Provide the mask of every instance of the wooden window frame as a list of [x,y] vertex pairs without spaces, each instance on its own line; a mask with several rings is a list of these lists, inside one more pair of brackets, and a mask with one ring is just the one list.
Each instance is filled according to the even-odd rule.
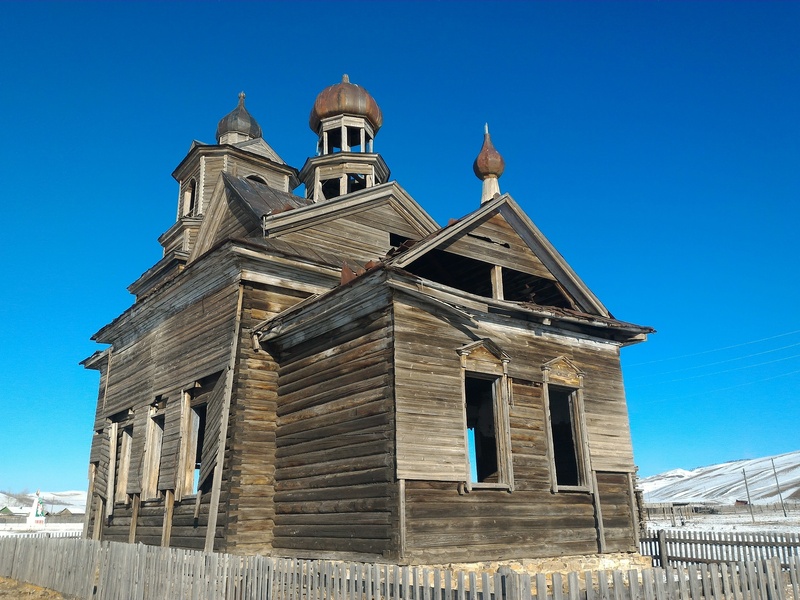
[[115,475],[115,480],[113,500],[114,504],[122,504],[127,505],[130,501],[130,496],[127,492],[129,480],[131,461],[133,434],[133,424],[129,422],[124,424],[116,423],[117,438],[113,443],[119,445],[119,457],[115,457],[114,465]]
[[[593,493],[593,484],[584,405],[584,374],[568,359],[562,356],[547,362],[542,366],[543,378],[543,407],[545,419],[548,458],[552,493],[570,492]],[[579,485],[566,485],[558,483],[555,460],[554,440],[550,410],[550,386],[568,392],[572,422],[573,442],[576,454],[577,469],[579,480]]]
[[[158,398],[154,404],[149,407],[148,411],[143,463],[142,486],[142,500],[159,500],[163,495],[158,488],[158,480],[161,469],[162,452],[166,421],[165,412],[165,403]],[[161,425],[155,422],[161,420]]]
[[[510,424],[510,408],[513,404],[511,389],[511,379],[508,375],[509,356],[488,338],[465,345],[457,350],[461,360],[462,424],[464,434],[465,474],[464,488],[467,493],[475,489],[502,489],[511,493],[514,489],[513,463]],[[473,377],[493,381],[493,405],[495,437],[497,448],[497,464],[498,482],[472,482],[469,445],[466,386],[467,377]]]
[[183,399],[180,442],[180,458],[177,475],[178,479],[176,493],[176,500],[196,496],[198,491],[194,489],[194,477],[200,431],[201,420],[197,409],[201,406],[206,406],[206,402],[194,399],[191,388],[182,392]]

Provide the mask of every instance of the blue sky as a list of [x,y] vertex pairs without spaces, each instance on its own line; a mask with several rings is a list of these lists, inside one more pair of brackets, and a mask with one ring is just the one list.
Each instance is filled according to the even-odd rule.
[[4,3],[0,29],[0,132],[0,187],[3,276],[0,280],[0,379],[4,390],[0,420],[0,490],[85,488],[98,374],[77,365],[97,348],[88,338],[132,303],[126,287],[161,256],[156,238],[174,222],[178,191],[170,175],[195,139],[213,143],[217,121],[234,107],[241,89],[267,140],[288,163],[300,167],[316,146],[307,118],[316,94],[346,74],[373,94],[384,112],[384,126],[375,141],[397,180],[441,225],[476,208],[481,186],[470,170],[487,121],[507,167],[499,186],[514,197],[616,317],[658,329],[647,343],[622,350],[637,465],[642,475],[799,449],[800,328],[796,230],[800,213],[800,3],[560,3],[179,3],[172,4],[74,3]]

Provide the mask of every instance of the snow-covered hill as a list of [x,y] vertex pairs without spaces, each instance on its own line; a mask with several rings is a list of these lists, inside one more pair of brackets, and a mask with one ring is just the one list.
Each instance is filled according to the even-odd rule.
[[[43,501],[45,509],[48,513],[55,514],[67,509],[74,514],[80,514],[85,512],[86,500],[86,491],[65,491],[63,492],[40,492],[40,496]],[[30,510],[36,493],[14,494],[8,494],[0,492],[0,510],[4,507],[23,507],[27,510]]]
[[777,456],[743,460],[702,467],[689,471],[681,469],[673,470],[640,480],[638,485],[644,492],[645,502],[653,503],[674,502],[709,503],[728,505],[734,504],[736,500],[747,500],[743,469],[746,473],[751,501],[756,504],[779,503],[779,496],[771,461],[774,460],[775,469],[784,501],[796,503],[800,501],[800,450]]

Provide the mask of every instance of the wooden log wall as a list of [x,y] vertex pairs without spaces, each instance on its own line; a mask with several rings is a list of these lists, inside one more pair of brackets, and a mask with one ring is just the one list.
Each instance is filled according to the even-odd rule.
[[[130,465],[127,489],[129,496],[127,504],[114,503],[112,520],[102,524],[103,539],[128,541],[133,531],[133,539],[159,544],[166,511],[164,500],[140,500],[150,408],[157,398],[166,403],[164,435],[160,451],[158,489],[164,494],[168,489],[182,491],[185,501],[174,503],[170,544],[202,549],[208,518],[208,496],[202,497],[199,507],[191,490],[181,490],[178,485],[181,441],[180,434],[184,408],[182,390],[192,388],[195,382],[224,370],[229,358],[237,309],[238,287],[230,262],[224,255],[215,263],[199,262],[171,284],[140,301],[99,334],[102,341],[112,343],[111,359],[105,368],[108,385],[101,390],[95,429],[102,432],[91,458],[99,457],[95,469],[94,497],[90,500],[92,509],[97,509],[96,496],[104,497],[109,474],[108,469],[110,442],[107,431],[108,418],[120,419],[122,414],[133,423]],[[93,532],[97,515],[90,514],[88,532]],[[210,437],[208,441],[209,459],[213,461],[215,450]],[[135,515],[137,519],[133,529],[130,522]],[[113,498],[104,498],[107,503],[113,502]]]
[[305,298],[307,294],[264,284],[246,283],[244,289],[241,333],[238,348],[229,426],[229,439],[223,485],[231,490],[225,509],[226,537],[225,550],[242,554],[267,553],[272,547],[274,520],[275,439],[277,398],[277,364],[266,349],[255,351],[250,335],[250,329],[257,324],[281,312]]
[[354,299],[343,293],[335,302],[339,308],[323,305],[319,318],[310,315],[317,334],[309,337],[305,332],[281,340],[276,465],[276,506],[274,547],[282,553],[323,556],[356,557],[396,555],[399,542],[397,496],[394,474],[391,316],[386,288],[375,287],[372,293]]
[[[606,531],[605,552],[635,550],[628,481],[633,466],[625,400],[622,388],[617,347],[538,329],[520,322],[511,327],[482,314],[475,324],[450,312],[439,312],[429,304],[401,294],[395,301],[397,440],[397,476],[406,480],[406,556],[411,562],[535,557],[598,552],[600,548],[595,503],[588,490],[552,493],[546,433],[541,364],[564,355],[584,372],[584,400],[592,468],[598,472],[598,491]],[[513,381],[510,413],[514,491],[479,489],[460,495],[457,482],[465,480],[466,461],[462,410],[461,367],[456,348],[487,336],[509,355],[508,372]]]
[[631,504],[630,489],[627,482],[628,473],[596,472],[596,478],[598,487],[606,546],[616,550],[634,552],[638,550],[635,532],[638,527],[638,523],[634,521],[634,511]]

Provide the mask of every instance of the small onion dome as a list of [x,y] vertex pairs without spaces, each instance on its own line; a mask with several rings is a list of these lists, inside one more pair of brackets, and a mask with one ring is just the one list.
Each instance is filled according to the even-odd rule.
[[262,132],[261,128],[257,122],[246,109],[244,104],[245,96],[245,92],[240,92],[238,105],[235,109],[220,120],[217,128],[216,137],[218,142],[225,133],[236,132],[248,136],[252,139],[258,138],[262,136]]
[[485,127],[484,139],[482,147],[474,162],[473,167],[474,172],[479,179],[484,180],[488,177],[493,177],[498,178],[503,174],[505,166],[504,160],[500,154],[494,147],[491,141],[487,123]]
[[309,126],[315,133],[319,133],[319,129],[322,119],[343,114],[359,116],[366,118],[372,126],[376,134],[382,125],[382,113],[373,97],[363,88],[349,82],[349,76],[344,74],[341,82],[326,88],[317,96],[309,118]]

